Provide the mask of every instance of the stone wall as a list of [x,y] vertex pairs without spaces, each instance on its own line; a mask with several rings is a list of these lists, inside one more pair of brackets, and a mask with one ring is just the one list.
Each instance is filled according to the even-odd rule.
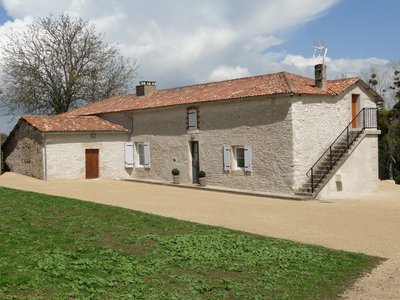
[[293,98],[292,111],[293,124],[294,166],[294,189],[299,188],[306,179],[306,173],[316,161],[352,120],[351,101],[352,94],[360,94],[358,111],[365,107],[377,107],[374,101],[367,95],[365,90],[360,86],[356,86],[342,95],[335,97],[309,96],[297,96]]
[[43,139],[41,133],[24,120],[20,120],[14,128],[6,142],[3,146],[5,166],[10,171],[40,179],[43,179],[44,174],[43,169]]
[[95,133],[94,135],[90,133],[66,133],[52,134],[48,133],[46,136],[46,154],[47,176],[47,180],[60,179],[83,179],[86,177],[85,162],[85,149],[99,149],[99,174],[100,178],[111,179],[118,179],[129,178],[132,169],[125,169],[124,152],[124,142],[129,141],[129,135],[124,133]]
[[376,193],[378,190],[378,134],[381,132],[374,130],[366,130],[366,135],[344,163],[321,191],[318,195],[318,199],[324,199],[361,196],[370,195]]
[[[132,138],[134,142],[150,142],[151,160],[151,169],[135,168],[132,176],[136,178],[153,179],[165,181],[172,181],[171,169],[177,167],[181,172],[181,183],[192,183],[192,173],[190,147],[190,141],[199,141],[200,169],[206,172],[208,185],[224,186],[232,188],[281,193],[292,193],[293,175],[293,159],[292,132],[289,97],[263,97],[263,98],[202,104],[197,105],[199,116],[199,128],[198,132],[187,133],[186,127],[188,107],[184,106],[144,111],[133,113],[133,134]],[[250,145],[252,149],[252,172],[237,171],[223,172],[223,145]]]

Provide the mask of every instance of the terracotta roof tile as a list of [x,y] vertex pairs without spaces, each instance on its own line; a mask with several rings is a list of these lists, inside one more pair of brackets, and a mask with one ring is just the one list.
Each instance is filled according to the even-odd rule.
[[279,73],[229,80],[168,89],[157,90],[147,95],[138,97],[134,95],[117,96],[84,106],[73,111],[69,112],[63,115],[93,115],[108,112],[114,112],[136,110],[163,107],[184,104],[193,104],[205,102],[212,102],[222,100],[245,98],[255,96],[287,94],[298,94],[321,95],[331,96],[339,94],[359,80],[359,78],[327,81],[328,91],[315,87],[313,79],[286,72]]
[[45,132],[94,132],[127,132],[128,130],[120,125],[114,124],[99,117],[95,116],[65,116],[59,115],[55,116],[39,115],[22,115],[20,119],[23,119],[40,131]]

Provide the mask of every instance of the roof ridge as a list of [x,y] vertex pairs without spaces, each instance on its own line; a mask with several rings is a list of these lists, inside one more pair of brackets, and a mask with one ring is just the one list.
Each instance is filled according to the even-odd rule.
[[358,76],[355,76],[353,77],[342,78],[334,79],[326,80],[330,82],[337,81],[341,81],[352,80],[356,79],[359,80],[363,80]]
[[[190,85],[188,85],[177,87],[166,88],[157,90],[150,94],[156,93],[160,91],[164,91],[180,89],[195,87],[206,85],[218,84],[237,81],[246,80],[250,79],[255,78],[267,77],[275,75],[280,75],[284,73],[287,74],[291,74],[296,76],[300,76],[290,72],[281,71],[281,72],[268,73],[244,77],[236,78],[229,79],[216,81],[199,83]],[[307,77],[303,77],[309,79],[311,79]],[[132,95],[135,96],[137,95]]]
[[294,89],[292,84],[287,77],[287,76],[286,72],[282,72],[282,75],[285,82],[288,88],[289,92],[289,93],[293,93],[293,91]]

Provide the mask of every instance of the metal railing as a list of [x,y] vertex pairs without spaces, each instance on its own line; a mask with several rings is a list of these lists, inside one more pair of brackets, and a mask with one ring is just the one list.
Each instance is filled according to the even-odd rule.
[[[378,108],[363,108],[352,120],[329,147],[325,151],[318,159],[305,175],[311,180],[311,193],[314,193],[315,190],[328,173],[332,170],[336,163],[351,146],[354,142],[365,129],[378,129]],[[363,125],[361,127],[357,124]]]

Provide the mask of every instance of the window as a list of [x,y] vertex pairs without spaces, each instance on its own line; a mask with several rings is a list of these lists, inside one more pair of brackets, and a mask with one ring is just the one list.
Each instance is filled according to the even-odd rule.
[[145,164],[145,159],[144,148],[144,144],[140,143],[138,145],[138,161],[140,166],[144,166]]
[[235,167],[237,169],[244,169],[245,165],[245,159],[244,155],[245,151],[243,147],[234,147],[234,151]]
[[196,108],[192,108],[187,111],[187,125],[188,123],[187,130],[190,131],[194,131],[198,130],[198,109]]
[[225,145],[223,149],[223,158],[224,172],[228,172],[231,170],[242,170],[246,172],[252,172],[252,154],[250,145],[238,146],[231,146]]
[[150,168],[150,143],[148,142],[144,142],[142,143],[136,143],[136,167],[143,168]]

